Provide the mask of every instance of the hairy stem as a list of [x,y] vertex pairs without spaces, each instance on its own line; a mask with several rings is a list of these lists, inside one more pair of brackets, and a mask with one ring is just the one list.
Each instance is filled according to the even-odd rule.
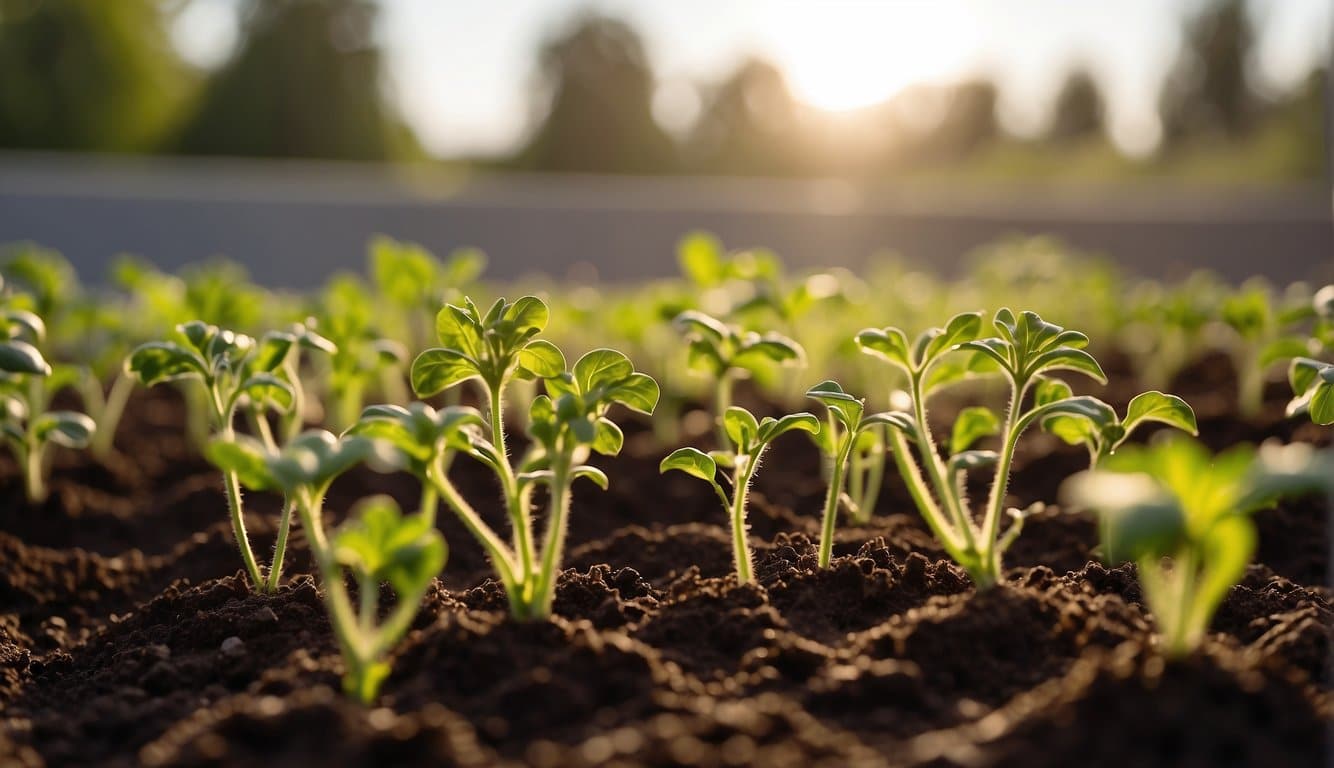
[[738,456],[734,478],[733,497],[730,511],[733,540],[733,549],[739,584],[747,584],[753,581],[753,572],[752,557],[747,538],[748,528],[746,521],[748,491],[755,468],[758,464],[759,452],[754,456]]
[[547,533],[544,542],[541,567],[537,582],[537,590],[534,595],[528,619],[546,619],[550,614],[567,532],[567,519],[570,501],[570,470],[571,458],[567,451],[553,457],[552,465],[553,477],[551,482]]
[[281,576],[294,508],[294,504],[290,499],[285,501],[279,524],[272,562],[269,568],[269,573],[264,590],[271,593],[277,590]]
[[844,445],[838,446],[831,469],[831,476],[826,497],[819,550],[818,562],[819,568],[828,568],[831,561],[835,526],[845,472],[854,435],[850,433],[843,436]]
[[954,492],[944,464],[934,440],[926,412],[922,383],[925,374],[925,370],[910,376],[911,395],[914,408],[914,415],[919,431],[919,450],[938,498],[952,521],[965,550],[971,552],[977,548],[973,524]]
[[518,483],[508,457],[504,427],[503,408],[503,382],[487,386],[492,442],[500,459],[495,468],[500,480],[512,528],[512,546],[518,558],[519,580],[527,583],[534,573],[536,554],[532,531],[531,511],[525,499],[518,490]]
[[1027,383],[1012,382],[1012,391],[1001,433],[1003,437],[1002,449],[994,473],[982,528],[979,570],[973,577],[979,589],[987,588],[1000,579],[1000,552],[998,546],[999,530],[1013,457],[1020,434],[1016,427],[1016,415],[1027,389]]

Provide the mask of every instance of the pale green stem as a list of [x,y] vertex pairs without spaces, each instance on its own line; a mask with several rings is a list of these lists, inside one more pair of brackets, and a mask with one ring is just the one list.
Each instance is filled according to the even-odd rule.
[[100,417],[97,421],[97,429],[94,434],[91,448],[95,456],[106,456],[113,448],[116,431],[135,385],[134,379],[122,371],[115,380],[102,405]]
[[934,535],[957,561],[962,551],[962,544],[949,521],[937,505],[911,456],[907,439],[899,430],[889,429],[890,452],[914,502]]
[[715,425],[717,445],[717,450],[728,450],[731,443],[726,431],[724,418],[727,410],[732,404],[733,377],[730,368],[719,377],[715,394]]
[[822,524],[818,561],[819,568],[828,568],[831,561],[835,526],[842,489],[845,470],[854,436],[850,433],[843,436],[844,445],[838,448],[831,470],[831,477],[828,487]]
[[487,552],[507,592],[514,590],[519,583],[514,572],[513,555],[508,551],[508,547],[480,517],[439,469],[438,465],[428,468],[427,481],[434,485],[440,496],[454,512]]
[[533,619],[544,619],[550,615],[568,527],[567,519],[570,502],[570,468],[571,458],[566,450],[553,457],[552,465],[553,477],[551,481],[548,526],[543,548],[541,570],[537,577],[537,590],[533,597],[528,618]]
[[492,442],[500,459],[496,466],[512,527],[512,546],[518,558],[519,581],[527,583],[533,578],[536,555],[532,531],[531,513],[523,495],[519,493],[517,480],[510,464],[507,450],[503,414],[503,383],[487,386]]
[[31,503],[40,503],[46,500],[48,493],[45,481],[43,462],[44,452],[41,445],[30,439],[25,444],[22,451],[25,470],[25,481],[27,499]]
[[285,501],[279,524],[272,562],[269,568],[269,573],[266,585],[266,591],[271,593],[276,591],[279,585],[284,563],[285,552],[287,545],[293,513],[295,506],[291,499]]
[[[265,583],[250,545],[243,515],[241,489],[238,475],[232,471],[224,470],[222,473],[234,536],[248,576],[256,589],[263,589]],[[209,388],[221,439],[232,440],[235,434],[231,423],[232,415],[224,406],[220,395],[215,388]]]
[[733,498],[730,511],[733,539],[733,549],[739,584],[747,584],[753,581],[753,573],[752,556],[748,541],[747,510],[748,491],[756,467],[758,466],[761,449],[753,457],[741,455],[737,457],[737,466],[734,476]]
[[963,541],[963,548],[969,552],[976,552],[977,546],[973,524],[954,492],[944,464],[934,440],[926,412],[922,383],[925,370],[910,376],[911,395],[914,407],[914,415],[919,431],[919,449],[938,498]]
[[1020,436],[1016,429],[1016,412],[1020,408],[1029,383],[1012,382],[1012,394],[1001,433],[1004,439],[994,474],[983,523],[979,568],[980,572],[974,575],[978,588],[986,588],[998,581],[1000,576],[1000,552],[997,547],[1000,521],[1002,517],[1010,472],[1016,446]]

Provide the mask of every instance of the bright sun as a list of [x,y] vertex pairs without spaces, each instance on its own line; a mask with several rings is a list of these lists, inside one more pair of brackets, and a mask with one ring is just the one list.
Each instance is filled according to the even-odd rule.
[[796,98],[815,107],[831,111],[852,110],[882,102],[913,83],[943,79],[962,73],[977,45],[977,29],[973,18],[962,4],[938,1],[930,3],[900,3],[882,2],[858,4],[770,5],[766,27],[772,31],[766,47],[784,70]]

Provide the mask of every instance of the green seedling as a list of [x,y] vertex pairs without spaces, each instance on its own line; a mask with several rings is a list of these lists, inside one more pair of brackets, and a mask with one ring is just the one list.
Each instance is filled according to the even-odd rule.
[[407,347],[383,334],[380,327],[384,312],[377,316],[374,299],[359,278],[349,275],[333,277],[319,296],[316,309],[316,327],[336,345],[337,349],[329,358],[321,394],[327,407],[328,421],[340,429],[345,429],[356,423],[369,393],[379,391],[386,401],[401,403],[410,399],[404,381],[404,371],[409,362]]
[[[1129,402],[1124,420],[1118,418],[1113,408],[1105,403],[1081,413],[1056,415],[1042,420],[1041,427],[1071,445],[1083,445],[1088,451],[1091,469],[1097,467],[1127,441],[1137,428],[1152,423],[1164,424],[1193,435],[1198,435],[1196,419],[1192,408],[1182,398],[1154,390],[1137,395]],[[1036,405],[1040,405],[1070,398],[1073,394],[1065,382],[1054,379],[1041,380],[1034,388]]]
[[897,423],[898,417],[892,414],[865,414],[865,401],[846,393],[838,383],[831,380],[822,382],[809,390],[805,395],[824,404],[827,411],[826,425],[817,434],[816,441],[830,466],[828,487],[823,513],[818,561],[821,568],[827,568],[831,560],[834,534],[838,511],[841,505],[854,503],[844,492],[845,478],[856,444],[870,435],[873,439],[880,426]]
[[[750,485],[760,465],[764,452],[777,437],[790,431],[801,431],[816,436],[821,430],[818,418],[806,412],[787,415],[777,419],[769,417],[758,420],[744,408],[732,406],[723,415],[728,444],[735,447],[731,450],[716,450],[706,453],[690,446],[675,450],[660,462],[660,472],[676,470],[706,481],[711,485],[723,507],[730,517],[735,565],[739,584],[753,582],[753,561],[747,537],[747,502]],[[731,494],[717,481],[719,467],[729,470],[727,478]]]
[[[320,571],[326,605],[345,665],[343,683],[346,694],[365,704],[373,702],[391,667],[384,659],[406,633],[434,576],[443,568],[447,553],[445,542],[428,517],[420,515],[403,516],[396,502],[383,495],[362,500],[332,536],[326,536],[322,517],[324,497],[335,478],[362,462],[379,458],[381,447],[375,441],[359,436],[336,437],[320,429],[300,434],[279,452],[245,435],[213,441],[208,450],[209,459],[227,472],[236,474],[248,489],[282,491],[289,505],[296,509],[312,553]],[[395,592],[397,603],[382,623],[378,621],[380,584],[387,582]],[[345,585],[344,572],[350,574],[358,587],[355,607]]]
[[[1287,406],[1287,416],[1307,414],[1314,423],[1322,425],[1334,424],[1334,365],[1311,357],[1298,356],[1289,363],[1288,377],[1294,396]],[[1313,303],[1316,317],[1310,347],[1325,350],[1334,349],[1334,284],[1320,289],[1315,295]]]
[[[437,316],[437,335],[442,346],[425,351],[412,363],[412,386],[419,396],[431,396],[467,381],[479,381],[487,402],[489,438],[484,438],[471,412],[449,407],[432,417],[423,409],[400,411],[371,409],[362,421],[399,421],[398,433],[416,435],[419,476],[426,477],[487,551],[506,590],[514,618],[532,620],[548,618],[563,557],[572,481],[583,476],[606,488],[606,475],[583,463],[590,451],[605,455],[619,454],[624,435],[607,414],[618,403],[638,412],[651,415],[661,395],[657,383],[647,375],[636,371],[628,357],[612,349],[595,349],[579,359],[567,373],[563,353],[551,342],[535,338],[546,326],[550,313],[542,300],[529,296],[512,303],[499,299],[484,315],[469,298],[462,307],[448,304]],[[463,452],[493,469],[499,481],[513,532],[507,546],[452,486],[441,466],[453,449]],[[517,464],[510,458],[505,437],[504,392],[515,378],[543,380],[546,393],[533,398],[528,414],[531,448]],[[532,494],[540,484],[548,487],[547,527],[539,554],[530,513]],[[392,440],[403,451],[411,450],[409,443]]]
[[[980,590],[990,587],[1000,579],[1002,554],[1020,534],[1026,510],[1009,509],[1013,522],[1002,537],[1000,529],[1012,461],[1019,439],[1028,428],[1058,414],[1099,417],[1107,406],[1092,397],[1064,397],[1026,405],[1031,389],[1060,371],[1074,371],[1104,383],[1106,378],[1096,360],[1082,349],[1089,341],[1085,335],[1044,321],[1035,313],[1026,311],[1017,316],[1003,308],[993,318],[996,336],[978,339],[982,321],[979,312],[956,315],[942,328],[932,328],[919,335],[912,344],[898,328],[866,329],[856,337],[862,351],[887,361],[908,376],[910,411],[883,414],[895,463],[926,522],[947,552],[967,571]],[[953,427],[947,460],[939,451],[927,415],[927,399],[947,385],[987,369],[999,370],[1009,389],[1009,401],[1003,418],[982,407],[965,408]],[[981,523],[975,522],[963,482],[968,470],[995,467]],[[975,441],[994,434],[999,436],[1001,451],[973,450]]]
[[[13,308],[0,310],[0,429],[19,463],[23,467],[26,498],[33,503],[44,501],[49,493],[46,482],[48,449],[52,444],[81,449],[87,447],[95,432],[95,422],[84,414],[71,411],[49,411],[50,396],[58,387],[48,386],[54,370],[34,345],[23,337],[39,342],[45,334],[45,325],[39,316],[29,311]],[[69,374],[73,369],[62,369],[62,373]]]
[[730,445],[724,417],[732,405],[733,388],[736,381],[749,376],[763,366],[773,364],[801,366],[805,364],[805,352],[797,342],[781,334],[744,331],[701,312],[688,310],[678,315],[673,322],[689,341],[689,363],[691,370],[712,377],[715,389],[715,411],[717,446],[724,450]]
[[1157,442],[1149,447],[1130,446],[1109,459],[1102,468],[1069,478],[1061,492],[1068,505],[1092,509],[1100,513],[1101,553],[1109,563],[1136,562],[1147,606],[1154,616],[1165,652],[1172,657],[1186,656],[1202,642],[1214,612],[1232,587],[1241,579],[1256,547],[1257,531],[1249,513],[1273,503],[1280,496],[1330,489],[1330,460],[1315,453],[1309,445],[1265,446],[1257,453],[1250,445],[1242,445],[1215,456],[1195,440],[1181,438]]
[[[195,320],[177,327],[177,340],[143,343],[126,360],[126,371],[145,387],[171,381],[192,382],[207,404],[208,425],[216,439],[229,440],[235,436],[234,422],[238,411],[245,413],[252,427],[270,452],[279,449],[266,415],[270,410],[278,413],[282,435],[293,435],[301,426],[304,391],[298,371],[300,349],[316,349],[327,353],[335,350],[328,340],[299,325],[291,332],[270,332],[259,340]],[[224,468],[223,475],[234,536],[247,572],[256,590],[275,591],[281,572],[283,549],[278,547],[266,578],[262,575],[246,533],[242,507],[240,480],[235,471]],[[280,523],[279,538],[285,543],[292,510],[285,507]]]
[[1276,299],[1267,284],[1255,279],[1244,285],[1235,293],[1225,298],[1220,308],[1220,319],[1236,336],[1227,348],[1238,377],[1238,406],[1243,416],[1254,416],[1261,410],[1266,377],[1276,363],[1309,354],[1311,350],[1305,335],[1294,335],[1295,329],[1310,319],[1314,313],[1311,302]]
[[413,350],[426,346],[431,331],[430,323],[447,299],[456,299],[453,294],[474,284],[484,271],[487,263],[486,255],[478,249],[464,248],[455,251],[443,262],[421,245],[398,241],[379,234],[371,239],[368,250],[368,273],[380,306],[388,311],[388,318],[402,320],[404,327],[387,329],[394,338],[400,339]]

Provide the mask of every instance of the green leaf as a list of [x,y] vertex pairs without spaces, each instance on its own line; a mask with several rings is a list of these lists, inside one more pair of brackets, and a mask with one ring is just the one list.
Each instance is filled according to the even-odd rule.
[[426,519],[415,516],[403,516],[396,502],[388,496],[375,496],[363,500],[355,507],[348,522],[338,529],[331,542],[336,562],[376,582],[387,581],[399,596],[412,600],[426,590],[431,580],[444,566],[447,556],[444,540]]
[[679,242],[677,249],[677,260],[683,274],[692,282],[701,287],[711,287],[723,281],[725,274],[722,244],[713,236],[707,233],[695,231],[688,234]]
[[624,434],[615,423],[604,417],[596,420],[595,427],[595,433],[591,446],[592,450],[602,455],[613,456],[619,454],[624,442]]
[[1089,420],[1081,416],[1053,416],[1043,420],[1040,426],[1045,431],[1055,436],[1069,445],[1082,445],[1095,444],[1099,434],[1098,428]]
[[252,371],[259,372],[271,372],[283,365],[290,351],[297,342],[296,337],[291,334],[279,332],[269,332],[261,338],[249,361],[249,366]]
[[854,431],[860,424],[864,409],[864,401],[844,392],[842,388],[836,381],[827,380],[816,385],[806,392],[807,397],[818,401],[826,405],[847,430]]
[[304,432],[292,440],[279,455],[268,459],[268,469],[280,487],[289,493],[298,487],[320,491],[335,478],[357,464],[373,457],[383,458],[389,463],[393,456],[386,456],[382,445],[368,438],[357,436],[347,436],[340,439],[325,430],[316,429]]
[[764,361],[786,365],[805,365],[805,351],[796,341],[776,333],[759,334],[747,333],[743,338],[739,349],[729,362],[734,367],[750,369]]
[[990,409],[980,406],[971,406],[963,409],[955,421],[952,430],[949,449],[951,454],[957,454],[966,450],[978,440],[999,433],[1001,425],[999,419]]
[[970,312],[957,315],[949,320],[945,327],[937,334],[933,334],[918,362],[922,364],[935,358],[959,344],[976,339],[981,327],[982,318],[979,312]]
[[612,401],[620,403],[633,410],[651,416],[660,398],[660,388],[656,381],[651,376],[636,371],[609,391],[608,396]]
[[1038,406],[1022,415],[1016,424],[1015,433],[1020,434],[1035,422],[1042,422],[1054,416],[1074,416],[1090,420],[1100,432],[1104,426],[1117,422],[1116,414],[1110,406],[1097,398],[1089,396],[1076,396]]
[[467,309],[448,304],[437,313],[435,326],[438,341],[444,347],[477,360],[481,348],[481,333],[478,320],[475,316],[475,307],[469,300]]
[[1102,384],[1107,383],[1107,377],[1096,360],[1085,350],[1064,346],[1052,349],[1037,356],[1030,365],[1028,374],[1032,375],[1057,370],[1071,370],[1085,374]]
[[581,465],[573,468],[571,475],[572,480],[583,478],[589,479],[605,491],[609,488],[609,480],[606,474],[599,469],[590,465]]
[[1197,422],[1192,408],[1180,397],[1153,390],[1136,395],[1129,403],[1126,416],[1122,423],[1126,435],[1130,433],[1140,424],[1148,422],[1164,423],[1193,435],[1198,435]]
[[[150,342],[140,346],[133,351],[126,362],[126,371],[144,386],[152,386],[159,383],[188,378],[206,379],[207,373],[207,365],[197,354],[177,344],[169,342]],[[8,341],[9,346],[17,343]]]
[[1099,512],[1105,560],[1112,563],[1159,557],[1173,552],[1186,534],[1185,516],[1177,500],[1151,477],[1146,474],[1093,471],[1079,473],[1065,482],[1061,491],[1064,502],[1072,507],[1090,509]]
[[459,383],[480,376],[476,361],[455,350],[443,348],[432,348],[421,353],[413,362],[410,372],[410,378],[413,389],[416,394],[423,397],[433,395]]
[[581,357],[575,364],[572,371],[580,393],[589,393],[600,387],[610,387],[628,378],[634,371],[632,362],[622,353],[613,349],[601,348],[592,350]]
[[993,451],[985,450],[965,450],[954,454],[950,457],[947,467],[951,473],[962,471],[970,471],[994,466],[999,459],[999,454]]
[[863,352],[883,359],[909,372],[915,368],[910,358],[907,337],[899,328],[888,327],[883,329],[868,328],[859,332],[856,337],[856,343]]
[[877,425],[885,426],[900,431],[911,439],[916,440],[916,429],[912,416],[907,413],[899,411],[886,411],[868,415],[863,418],[861,428]]
[[739,451],[747,451],[752,445],[759,432],[759,424],[753,415],[743,408],[736,406],[731,406],[725,412],[723,418],[725,432]]
[[702,312],[694,310],[686,310],[676,316],[673,323],[680,331],[688,336],[707,342],[715,346],[731,335],[731,329],[724,323]]
[[476,248],[459,248],[451,253],[443,268],[443,281],[446,286],[454,288],[461,288],[476,282],[484,272],[488,263],[488,258],[484,252]]
[[33,431],[37,439],[42,442],[49,441],[56,444],[72,448],[81,449],[87,447],[96,429],[94,421],[85,414],[71,411],[54,411],[43,414],[34,420]]
[[268,463],[270,458],[263,445],[259,441],[247,436],[239,435],[230,440],[214,439],[205,448],[205,457],[214,465],[225,472],[234,472],[243,486],[252,490],[266,490],[278,487],[278,483],[270,471]]
[[41,317],[30,311],[18,309],[10,309],[3,312],[4,321],[7,326],[17,326],[17,332],[12,328],[8,330],[7,335],[11,338],[17,335],[22,335],[26,332],[28,336],[38,342],[44,341],[46,334],[46,326]]
[[279,377],[268,373],[262,373],[251,376],[241,383],[234,394],[234,399],[245,395],[257,404],[273,403],[283,410],[291,408],[294,401],[294,391],[290,383]]
[[518,360],[520,368],[529,372],[538,377],[548,378],[560,375],[565,369],[566,360],[560,350],[551,342],[544,340],[531,340],[519,351]]
[[678,470],[711,483],[715,481],[717,468],[714,458],[692,447],[685,447],[676,450],[661,461],[660,466],[660,474],[672,470]]
[[1284,361],[1303,356],[1310,352],[1305,339],[1289,337],[1282,337],[1271,342],[1264,346],[1258,355],[1257,364],[1266,370],[1272,365],[1280,361]]
[[[1329,376],[1324,376],[1314,389],[1311,396],[1308,408],[1309,415],[1314,423],[1322,425],[1334,424],[1334,381],[1331,381]],[[1334,372],[1334,367],[1327,372]]]
[[1203,569],[1196,586],[1195,600],[1190,610],[1193,624],[1203,628],[1233,586],[1242,579],[1257,545],[1257,535],[1255,525],[1249,517],[1238,515],[1228,515],[1220,520],[1203,535],[1197,545],[1203,562]]
[[545,328],[549,320],[550,313],[546,304],[540,299],[534,296],[524,296],[517,300],[504,314],[505,321],[512,324],[515,333],[522,336],[531,332],[540,332]]
[[1042,377],[1038,379],[1033,389],[1034,393],[1034,406],[1040,406],[1072,397],[1073,393],[1069,385],[1060,379]]
[[818,435],[821,430],[820,420],[812,414],[803,412],[783,416],[777,419],[767,417],[759,423],[758,436],[758,442],[763,445],[771,442],[782,434],[793,431],[801,431],[813,435]]
[[1289,366],[1288,378],[1293,392],[1298,395],[1306,393],[1316,381],[1322,371],[1334,367],[1327,363],[1306,357],[1297,357],[1292,360]]
[[[549,395],[538,395],[531,403],[529,409],[529,423],[528,432],[541,444],[549,447],[554,444],[557,436],[557,423],[554,405]],[[549,384],[553,380],[547,380]]]

